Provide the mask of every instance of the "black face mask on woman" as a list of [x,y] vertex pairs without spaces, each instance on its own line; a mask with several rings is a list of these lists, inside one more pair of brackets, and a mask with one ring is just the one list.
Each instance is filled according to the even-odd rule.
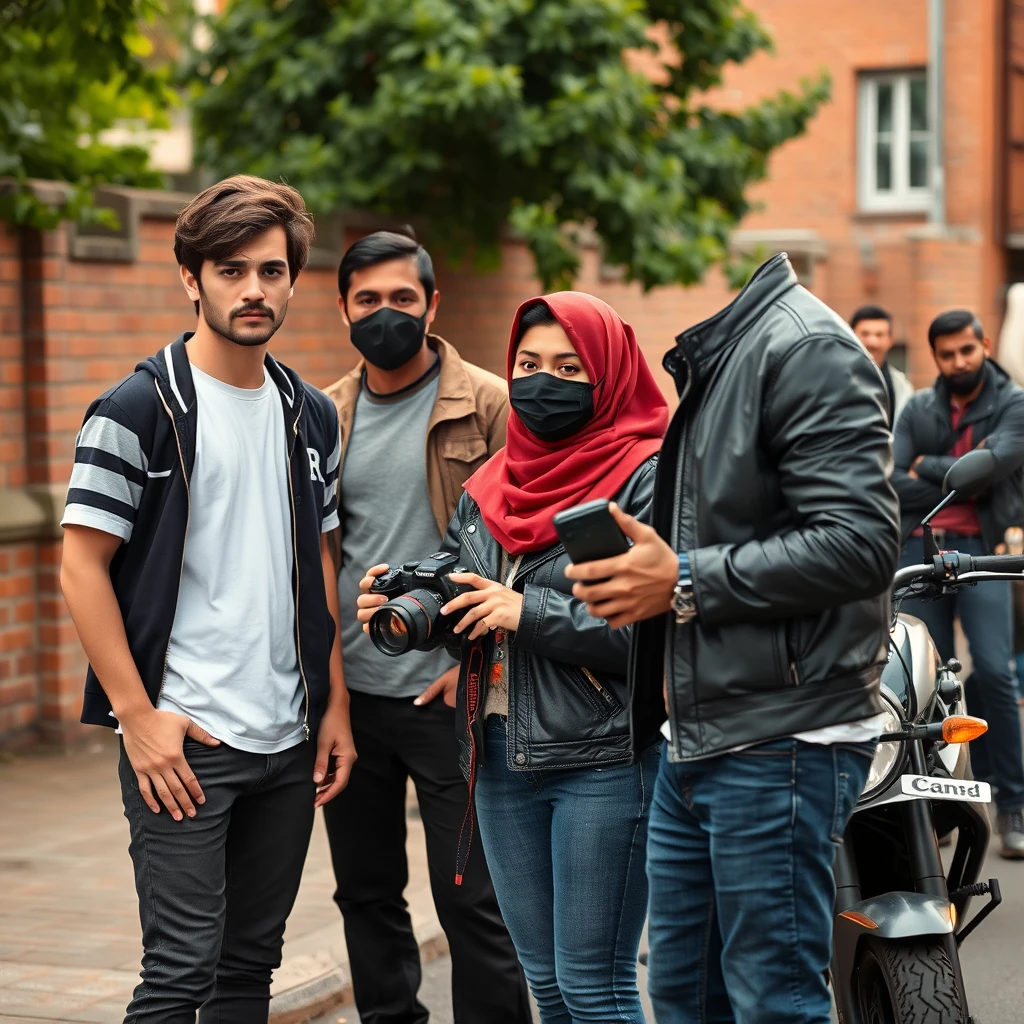
[[528,430],[541,440],[552,442],[562,440],[579,432],[594,417],[593,396],[595,385],[556,377],[546,372],[538,372],[526,377],[514,378],[511,383],[510,404]]
[[370,315],[352,323],[350,327],[350,336],[353,344],[367,361],[380,369],[387,371],[396,370],[410,361],[420,350],[426,330],[426,314],[418,318],[390,307],[382,307]]

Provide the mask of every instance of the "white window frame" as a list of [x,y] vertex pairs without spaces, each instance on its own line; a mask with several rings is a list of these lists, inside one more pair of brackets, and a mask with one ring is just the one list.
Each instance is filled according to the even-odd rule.
[[[930,141],[931,130],[910,132],[910,81],[928,75],[924,69],[917,68],[885,73],[861,73],[858,83],[858,121],[857,144],[858,178],[858,205],[862,212],[925,212],[929,207],[931,191],[930,185],[932,169],[929,162],[928,172],[929,186],[910,187],[910,139]],[[881,193],[875,186],[875,146],[877,134],[877,101],[878,85],[888,84],[893,87],[893,121],[891,134],[893,158],[893,189]]]

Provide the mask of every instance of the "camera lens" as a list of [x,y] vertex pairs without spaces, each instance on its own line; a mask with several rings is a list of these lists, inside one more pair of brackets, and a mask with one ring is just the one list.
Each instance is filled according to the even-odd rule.
[[416,648],[427,642],[435,631],[440,615],[441,599],[433,591],[417,589],[394,599],[381,606],[370,620],[370,637],[376,648],[384,654],[390,656],[398,656]]
[[408,635],[408,629],[403,619],[398,613],[391,611],[388,616],[386,623],[381,626],[382,630],[386,631],[389,635],[397,637]]

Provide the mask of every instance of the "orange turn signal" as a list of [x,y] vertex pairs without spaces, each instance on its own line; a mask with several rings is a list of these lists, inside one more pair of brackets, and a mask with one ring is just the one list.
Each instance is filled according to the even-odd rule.
[[987,731],[988,725],[984,719],[968,716],[950,716],[942,722],[942,737],[947,743],[956,744],[968,742],[977,738]]
[[845,918],[866,928],[871,929],[878,929],[878,924],[862,913],[855,911],[844,911],[839,916]]

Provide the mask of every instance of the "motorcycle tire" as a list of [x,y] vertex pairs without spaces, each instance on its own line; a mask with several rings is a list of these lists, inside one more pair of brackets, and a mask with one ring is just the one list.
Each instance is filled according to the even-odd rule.
[[864,941],[859,953],[856,972],[856,988],[861,1024],[967,1024],[953,966],[945,949],[940,943],[928,942],[901,943],[874,939]]

